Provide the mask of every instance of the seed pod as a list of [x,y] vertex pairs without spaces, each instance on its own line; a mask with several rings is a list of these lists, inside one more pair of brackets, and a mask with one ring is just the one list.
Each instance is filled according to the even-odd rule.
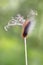
[[28,36],[29,27],[31,22],[27,19],[23,25],[22,37],[24,38]]

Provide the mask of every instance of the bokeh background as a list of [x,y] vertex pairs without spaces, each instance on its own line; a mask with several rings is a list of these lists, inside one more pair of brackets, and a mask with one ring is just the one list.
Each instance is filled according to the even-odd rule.
[[21,27],[16,26],[14,27],[15,26],[11,27],[10,28],[7,32],[4,30],[4,27],[8,22],[11,18],[13,16],[17,15],[19,13],[24,16],[25,19],[30,9],[34,9],[37,10],[38,14],[38,16],[36,18],[36,23],[37,21],[36,26],[32,34],[30,34],[32,35],[28,37],[27,41],[27,45],[28,59],[28,65],[43,65],[43,0],[0,0],[0,65],[25,65],[25,61],[24,48],[24,41],[21,36],[21,31],[22,33]]

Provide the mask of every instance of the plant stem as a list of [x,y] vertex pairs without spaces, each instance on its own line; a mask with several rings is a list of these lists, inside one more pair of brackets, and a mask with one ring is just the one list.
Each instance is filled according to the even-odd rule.
[[24,42],[25,48],[25,59],[26,65],[28,65],[27,58],[27,49],[26,42],[26,38],[24,38]]

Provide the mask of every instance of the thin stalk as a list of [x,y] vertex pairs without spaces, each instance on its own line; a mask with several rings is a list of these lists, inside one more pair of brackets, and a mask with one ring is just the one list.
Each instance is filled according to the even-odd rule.
[[26,65],[28,65],[27,58],[27,49],[26,42],[26,38],[24,38],[24,42],[25,48],[25,59]]

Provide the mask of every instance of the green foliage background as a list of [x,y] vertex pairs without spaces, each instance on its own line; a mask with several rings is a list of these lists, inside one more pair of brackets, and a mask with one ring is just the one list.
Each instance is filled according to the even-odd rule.
[[25,17],[26,17],[30,9],[34,9],[37,10],[38,14],[37,18],[36,16],[37,23],[35,28],[32,34],[31,33],[31,37],[30,35],[27,40],[27,44],[28,58],[28,65],[43,65],[43,0],[0,0],[0,65],[25,65],[25,61],[24,48],[24,42],[21,36],[21,31],[22,33],[21,27],[15,26],[16,27],[12,27],[6,32],[4,29],[4,27],[8,22],[11,18],[13,16],[17,15],[17,13],[19,13]]

